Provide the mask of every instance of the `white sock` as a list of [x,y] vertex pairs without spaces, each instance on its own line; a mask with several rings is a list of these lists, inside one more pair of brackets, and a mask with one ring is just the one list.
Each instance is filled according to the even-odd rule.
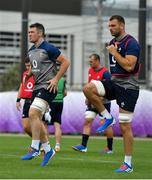
[[32,142],[31,147],[32,147],[37,150],[39,150],[39,146],[40,140],[32,140]]
[[42,144],[42,146],[44,149],[45,153],[49,152],[51,149],[49,142],[50,141],[47,142]]
[[103,117],[107,119],[111,119],[112,118],[111,114],[106,110],[108,109],[106,109],[100,113]]
[[131,162],[132,156],[126,156],[125,154],[124,162],[128,164],[130,166],[131,166]]
[[60,143],[56,143],[56,145],[54,145],[60,147]]

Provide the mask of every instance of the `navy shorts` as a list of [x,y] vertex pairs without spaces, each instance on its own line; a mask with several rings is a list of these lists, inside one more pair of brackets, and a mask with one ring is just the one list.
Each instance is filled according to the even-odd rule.
[[29,118],[29,111],[31,103],[32,102],[31,99],[25,99],[24,106],[23,104],[23,109],[22,118]]
[[114,81],[110,80],[106,80],[101,82],[103,83],[106,93],[105,98],[107,98],[109,100],[116,100],[117,103],[121,109],[131,112],[134,112],[135,107],[139,94],[139,89],[131,89],[125,88],[116,84]]
[[57,123],[61,124],[61,117],[63,109],[63,102],[51,102],[53,103],[49,104],[51,111],[50,110],[51,120],[51,125],[54,125],[54,122],[59,122]]
[[56,93],[52,92],[49,92],[49,90],[42,88],[38,90],[34,90],[32,96],[32,103],[35,97],[37,97],[42,99],[46,101],[47,102],[49,103],[47,104],[51,104],[52,100],[56,97],[57,93],[56,91]]

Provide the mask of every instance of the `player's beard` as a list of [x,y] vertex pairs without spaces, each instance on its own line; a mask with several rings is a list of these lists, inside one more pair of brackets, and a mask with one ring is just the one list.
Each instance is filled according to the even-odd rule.
[[110,34],[116,38],[122,35],[121,34],[120,32],[111,32],[112,33]]

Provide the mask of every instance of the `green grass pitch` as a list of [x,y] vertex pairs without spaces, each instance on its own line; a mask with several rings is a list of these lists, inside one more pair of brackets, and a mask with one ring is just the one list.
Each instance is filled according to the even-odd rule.
[[[26,153],[26,148],[31,144],[31,139],[27,136],[14,135],[10,135],[0,134],[0,179],[152,179],[152,155],[151,151],[152,147],[152,139],[136,139],[135,137],[134,146],[133,161],[134,169],[133,173],[122,174],[118,174],[113,171],[119,167],[123,160],[123,143],[121,138],[117,139],[118,138],[114,139],[114,153],[107,155],[101,155],[100,152],[106,145],[106,137],[90,137],[87,153],[81,153],[74,151],[70,146],[80,144],[81,140],[81,136],[63,136],[62,141],[62,150],[53,157],[48,166],[44,167],[40,166],[43,157],[42,155],[32,160],[28,161],[24,161],[20,160],[21,156]],[[51,146],[54,146],[54,135],[50,139]]]

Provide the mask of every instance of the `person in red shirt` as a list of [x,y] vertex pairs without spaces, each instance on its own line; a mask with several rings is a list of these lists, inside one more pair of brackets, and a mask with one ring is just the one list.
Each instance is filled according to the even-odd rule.
[[22,99],[26,100],[24,101],[22,117],[22,125],[24,130],[28,135],[32,137],[30,124],[29,121],[29,116],[28,114],[31,103],[32,93],[34,85],[34,77],[32,76],[27,80],[25,84],[24,85],[24,80],[29,70],[31,65],[30,66],[30,62],[26,62],[26,59],[25,62],[25,66],[26,70],[23,73],[22,77],[22,81],[19,88],[17,96],[16,105],[17,110],[19,110],[19,112],[22,108],[20,100]]
[[[89,103],[87,99],[86,98],[86,102],[87,108],[85,114],[85,120],[84,124],[82,137],[82,141],[81,145],[72,146],[73,149],[77,151],[83,152],[87,152],[87,145],[91,130],[91,126],[94,119],[97,115],[98,113],[96,109]],[[100,56],[97,54],[92,54],[89,58],[90,67],[88,73],[88,82],[95,80],[111,79],[111,76],[107,68],[103,66],[102,68],[100,61]],[[100,152],[103,154],[109,154],[113,153],[112,149],[113,143],[113,131],[111,126],[109,126],[105,132],[105,133],[107,137],[107,147],[103,150]],[[110,112],[110,109],[111,103],[105,99],[104,98],[105,103],[104,103],[107,110]],[[104,119],[101,119],[101,123],[103,123]],[[103,100],[102,98],[101,101]]]

